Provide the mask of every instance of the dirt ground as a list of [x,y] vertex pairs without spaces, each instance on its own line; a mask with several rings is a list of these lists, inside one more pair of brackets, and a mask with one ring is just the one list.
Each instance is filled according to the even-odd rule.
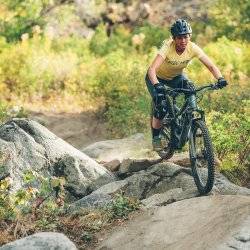
[[99,118],[98,115],[92,112],[72,113],[64,113],[42,112],[30,112],[28,117],[39,122],[39,123],[43,125],[58,136],[66,141],[78,149],[81,149],[86,146],[97,141],[108,139],[108,133],[107,126],[103,120],[104,119]]

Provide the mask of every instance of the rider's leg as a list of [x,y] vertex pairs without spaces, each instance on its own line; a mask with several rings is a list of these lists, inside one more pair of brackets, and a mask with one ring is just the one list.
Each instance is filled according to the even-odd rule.
[[[149,92],[151,96],[153,101],[152,100],[153,105],[152,110],[152,118],[150,126],[151,126],[152,134],[152,141],[153,149],[157,151],[162,149],[162,146],[160,136],[160,131],[162,124],[161,126],[161,121],[163,117],[160,111],[156,108],[156,104],[154,102],[154,89],[153,85],[150,80],[147,74],[146,73],[145,81]],[[159,80],[160,82],[160,79]]]
[[173,88],[186,88],[187,86],[187,84],[189,80],[185,74],[180,74],[182,75],[178,75],[171,80],[170,79],[167,83],[167,85]]

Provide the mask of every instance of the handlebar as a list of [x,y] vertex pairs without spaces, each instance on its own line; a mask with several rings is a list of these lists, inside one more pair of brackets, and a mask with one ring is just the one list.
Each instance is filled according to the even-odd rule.
[[177,93],[190,94],[196,94],[196,93],[206,89],[214,90],[218,89],[215,82],[215,84],[211,84],[202,86],[194,90],[187,89],[181,88],[173,88],[175,89],[166,88],[167,93],[172,96],[175,96],[179,94]]

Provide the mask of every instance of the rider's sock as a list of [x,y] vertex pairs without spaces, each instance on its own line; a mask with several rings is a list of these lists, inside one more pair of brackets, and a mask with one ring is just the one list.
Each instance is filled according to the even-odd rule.
[[158,129],[152,128],[152,133],[153,137],[158,137],[160,133],[160,129]]

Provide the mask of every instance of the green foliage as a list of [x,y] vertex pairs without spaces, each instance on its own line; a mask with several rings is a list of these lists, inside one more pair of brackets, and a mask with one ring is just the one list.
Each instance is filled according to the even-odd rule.
[[0,19],[0,35],[5,36],[8,41],[14,41],[19,39],[23,33],[31,33],[33,27],[37,25],[41,26],[44,24],[43,15],[49,7],[53,4],[54,0],[34,0],[36,1],[28,0],[5,0],[4,3],[0,3],[0,5],[3,9],[3,14]]
[[127,52],[128,52],[132,49],[131,44],[131,39],[132,35],[130,33],[126,28],[122,26],[118,26],[111,35],[109,38],[106,31],[106,28],[104,24],[100,24],[97,28],[94,35],[91,40],[90,43],[90,50],[94,53],[99,56],[103,56],[116,50],[123,50]]
[[[249,52],[249,45],[245,43],[236,41],[231,41],[224,37],[213,43],[209,43],[204,49],[208,55],[212,58],[218,66],[229,83],[228,87],[222,90],[213,92],[205,95],[201,104],[208,112],[215,110],[215,111],[226,112],[243,112],[244,101],[250,99],[250,88],[248,74],[249,76],[249,62],[248,58]],[[209,72],[198,60],[194,60],[191,64],[187,71],[189,78],[199,84],[203,84],[215,81]]]
[[232,0],[218,0],[211,3],[211,5],[208,9],[209,22],[213,28],[216,32],[216,37],[226,36],[231,39],[236,39],[236,40],[240,39],[250,41],[250,2],[247,0],[242,0],[238,1]]
[[159,48],[164,40],[169,38],[170,36],[170,32],[169,34],[168,28],[164,28],[157,26],[151,24],[147,22],[145,22],[143,26],[137,27],[136,26],[133,32],[135,34],[139,34],[141,33],[145,35],[145,38],[143,42],[142,48],[142,52],[143,54],[148,53],[151,49],[151,48],[155,46],[155,47]]
[[[0,105],[0,120],[3,121],[12,116],[9,105],[4,103],[11,101],[29,102],[33,100],[46,100],[54,96],[62,99],[71,94],[75,100],[80,100],[87,93],[89,99],[84,103],[87,107],[101,106],[110,128],[111,135],[119,137],[149,130],[150,97],[144,82],[144,77],[147,69],[162,42],[170,36],[168,29],[145,23],[140,26],[133,28],[121,25],[114,26],[114,30],[109,37],[107,34],[105,24],[100,24],[91,40],[76,37],[52,38],[43,34],[43,13],[61,1],[38,0],[34,1],[10,0],[0,2],[1,13],[0,22],[0,95],[2,101]],[[199,105],[205,109],[211,123],[211,132],[215,141],[215,146],[223,164],[223,168],[237,169],[248,164],[246,157],[242,155],[245,149],[233,143],[242,144],[239,138],[230,139],[229,134],[246,136],[245,132],[248,128],[249,120],[245,119],[249,114],[250,87],[249,83],[250,65],[249,61],[250,53],[250,48],[248,43],[241,40],[249,40],[249,4],[247,0],[237,1],[218,0],[208,8],[208,21],[204,22],[197,22],[193,27],[197,33],[192,37],[202,44],[207,54],[213,59],[229,82],[229,86],[225,89],[205,94]],[[215,81],[210,73],[198,60],[193,60],[187,71],[189,78],[199,84]],[[26,115],[25,110],[20,110],[17,117]],[[231,117],[234,125],[229,127]],[[224,137],[218,135],[224,135],[218,131],[225,131]],[[242,126],[235,126],[238,122]],[[17,41],[12,44],[8,41]],[[20,193],[20,198],[25,194]],[[21,37],[21,42],[17,40]],[[217,121],[214,117],[219,117]]]
[[[217,112],[210,112],[208,117],[209,125],[211,132],[214,146],[215,144],[216,150],[218,155],[221,160],[226,160],[228,156],[230,158],[233,154],[236,160],[232,161],[231,164],[235,164],[236,166],[241,165],[245,166],[250,164],[249,160],[250,146],[250,118],[246,114],[238,113],[239,114],[233,113],[227,113],[225,114]],[[250,107],[248,104],[248,110]]]
[[136,199],[127,197],[121,194],[116,194],[116,195],[112,201],[107,208],[108,213],[110,214],[111,218],[127,218],[128,214],[132,212],[133,211],[138,210],[140,205],[139,201]]
[[147,96],[146,88],[144,82],[144,77],[147,57],[142,61],[140,56],[135,55],[128,58],[122,50],[118,50],[109,54],[105,57],[101,66],[96,69],[96,74],[88,89],[92,95],[101,98],[107,109],[105,114],[108,119],[113,134],[126,135],[134,132],[145,126],[144,122],[147,116],[149,108],[149,96]]
[[[58,198],[61,200],[59,205],[63,205],[61,201],[64,197],[64,190],[63,186],[65,182],[63,178],[54,177],[50,179],[44,177],[33,171],[27,171],[23,176],[23,180],[24,184],[23,187],[14,192],[9,192],[11,185],[11,178],[9,177],[5,178],[4,180],[0,181],[0,220],[13,220],[17,219],[27,213],[35,212],[36,208],[37,210],[43,203],[43,208],[46,212],[51,211],[55,212],[58,207]],[[52,196],[56,194],[54,198]],[[34,208],[34,211],[30,210]]]

